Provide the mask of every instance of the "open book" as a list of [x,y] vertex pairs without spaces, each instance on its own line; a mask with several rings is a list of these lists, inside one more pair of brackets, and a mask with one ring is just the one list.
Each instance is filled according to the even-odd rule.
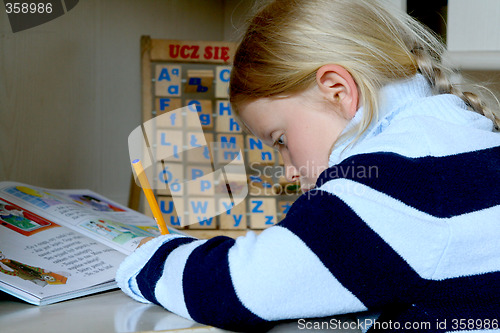
[[[116,284],[114,279],[117,268],[126,255],[134,251],[143,237],[156,236],[160,234],[153,219],[123,206],[89,190],[50,190],[13,182],[0,182],[0,289],[32,304],[43,305],[115,288]],[[170,232],[177,233],[176,229]]]

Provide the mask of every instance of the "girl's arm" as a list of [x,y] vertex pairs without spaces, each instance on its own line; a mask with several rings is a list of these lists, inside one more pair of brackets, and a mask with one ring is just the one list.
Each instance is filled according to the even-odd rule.
[[[383,287],[383,280],[396,274],[404,274],[407,265],[401,268],[402,259],[375,233],[339,198],[325,191],[314,190],[298,199],[282,222],[264,231],[258,237],[252,232],[236,239],[221,236],[206,240],[197,240],[193,238],[174,235],[161,236],[150,241],[125,260],[117,275],[119,286],[128,294],[136,300],[156,303],[175,313],[202,323],[233,330],[246,330],[268,324],[273,321],[298,318],[319,317],[362,311],[397,299],[408,285],[401,287],[395,284]],[[400,263],[394,267],[380,265],[380,260]]]

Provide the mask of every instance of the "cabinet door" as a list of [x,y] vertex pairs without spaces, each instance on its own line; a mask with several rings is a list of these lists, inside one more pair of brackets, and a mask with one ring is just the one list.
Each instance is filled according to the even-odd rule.
[[447,45],[452,63],[464,69],[500,69],[500,19],[500,1],[496,0],[482,0],[478,1],[462,0],[448,0],[448,16]]

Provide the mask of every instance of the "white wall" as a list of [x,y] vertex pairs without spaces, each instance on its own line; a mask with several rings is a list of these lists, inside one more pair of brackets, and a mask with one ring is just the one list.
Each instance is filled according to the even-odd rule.
[[128,158],[127,138],[131,130],[141,123],[140,70],[139,52],[141,35],[149,35],[153,38],[204,40],[221,40],[231,35],[228,15],[239,1],[229,0],[226,9],[224,0],[82,0],[76,7],[63,16],[40,26],[12,34],[5,11],[0,12],[0,180],[13,180],[50,188],[89,188],[122,203],[127,204],[131,170]]
[[468,70],[500,70],[500,20],[498,19],[500,15],[500,1],[496,0],[482,0],[478,1],[462,0],[448,0],[447,44],[452,62],[461,68]]

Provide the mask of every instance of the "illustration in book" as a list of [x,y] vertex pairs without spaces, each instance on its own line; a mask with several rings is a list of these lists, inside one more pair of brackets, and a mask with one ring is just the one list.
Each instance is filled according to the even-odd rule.
[[34,283],[42,287],[46,286],[48,284],[52,285],[61,284],[65,284],[68,278],[61,273],[52,272],[42,268],[25,264],[18,261],[9,259],[0,251],[0,272],[7,275],[16,276],[20,278]]
[[4,226],[25,236],[29,236],[46,229],[58,226],[58,225],[50,221],[32,213],[18,206],[4,200],[0,200],[0,225]]
[[70,196],[75,202],[86,206],[91,208],[92,209],[97,211],[120,212],[124,211],[124,210],[110,203],[90,195],[70,195]]
[[150,237],[151,233],[134,226],[128,225],[118,222],[105,219],[96,219],[84,223],[83,226],[87,229],[92,231],[110,240],[119,244],[124,244],[130,240],[137,237]]

